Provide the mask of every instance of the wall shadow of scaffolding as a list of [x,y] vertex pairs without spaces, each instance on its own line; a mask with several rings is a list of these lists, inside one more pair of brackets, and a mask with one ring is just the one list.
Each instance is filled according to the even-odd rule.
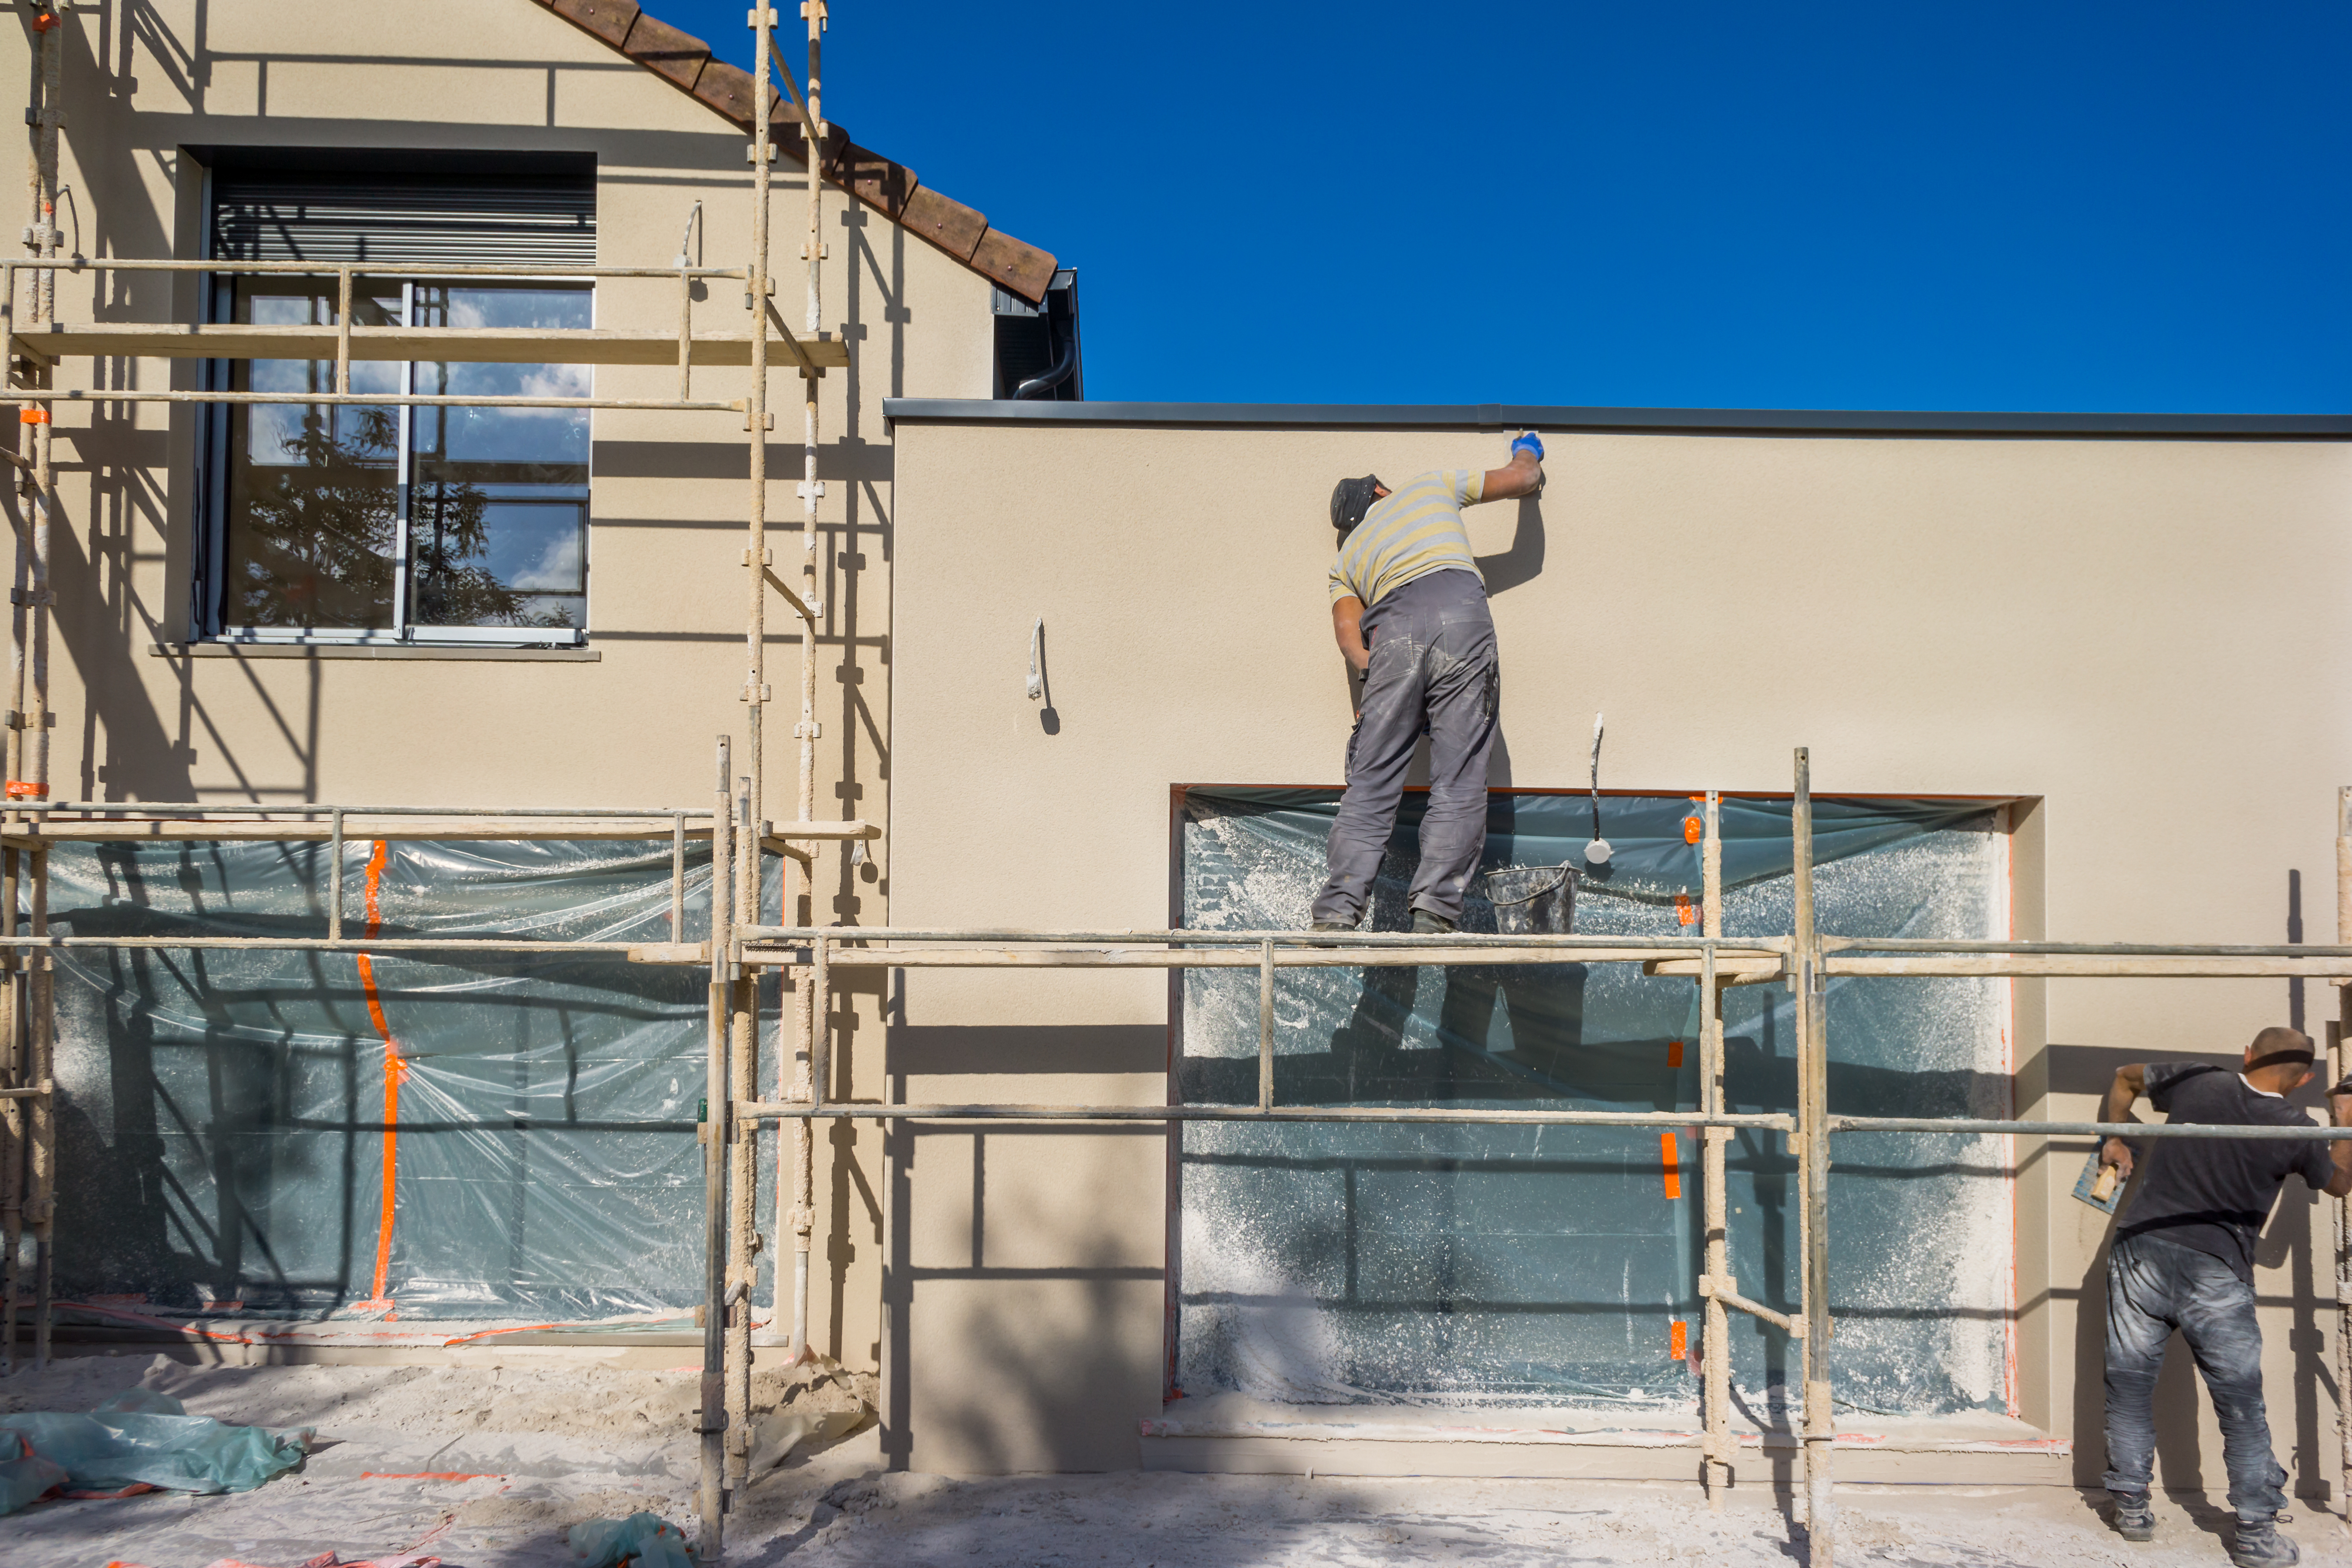
[[[1703,1232],[1696,1132],[1612,1128],[1193,1122],[1181,1128],[1176,1392],[1234,1391],[1285,1403],[1404,1403],[1692,1408],[1697,1397]],[[1692,1110],[1698,1098],[1698,987],[1625,964],[1280,970],[1276,992],[1276,1102],[1639,1110]],[[1830,1194],[1834,1371],[1843,1402],[1888,1414],[2007,1409],[2012,1233],[2005,1149],[1998,1137],[1847,1134],[1839,1141]],[[1817,910],[1826,933],[2005,938],[2008,860],[1999,815],[1981,803],[1815,799]],[[2005,982],[1924,978],[1830,986],[1830,1109],[1843,1114],[2003,1116],[2011,1103]],[[1201,929],[1303,929],[1323,868],[1336,791],[1188,789],[1181,814],[1181,924]],[[1699,846],[1684,830],[1699,805],[1687,796],[1605,796],[1599,808],[1613,864],[1580,887],[1575,929],[1585,934],[1696,935],[1702,883]],[[1729,1146],[1728,1237],[1741,1289],[1782,1312],[1798,1309],[1797,1171],[1781,1133],[1739,1131]],[[1182,979],[1179,1083],[1188,1101],[1255,1102],[1258,976],[1251,970],[1190,970]],[[1793,928],[1790,813],[1787,798],[1724,801],[1726,935],[1782,934]],[[1726,992],[1727,1110],[1792,1112],[1797,1097],[1792,997],[1777,983]],[[1580,862],[1593,815],[1586,796],[1507,791],[1491,796],[1486,868]],[[1776,1426],[1801,1376],[1797,1356],[1780,1333],[1735,1313],[1730,1351],[1738,1397]],[[1403,930],[1422,795],[1408,795],[1364,929]],[[1463,929],[1493,931],[1494,906],[1474,897]]]
[[[596,953],[428,955],[163,947],[58,950],[58,1072],[61,1098],[58,1289],[64,1300],[164,1317],[215,1312],[314,1321],[386,1299],[404,1320],[583,1319],[689,1310],[702,1297],[702,1166],[697,1134],[705,1082],[707,973]],[[671,933],[671,847],[667,839],[610,842],[350,842],[343,856],[348,936],[632,942],[701,941],[709,935],[709,843],[688,845],[684,931]],[[216,842],[58,847],[51,851],[51,928],[66,935],[249,938],[325,935],[328,845]],[[763,982],[763,1052],[773,1051],[778,982]],[[761,1224],[772,1205],[772,1152],[762,1140]],[[769,858],[761,901],[772,919],[780,883]]]

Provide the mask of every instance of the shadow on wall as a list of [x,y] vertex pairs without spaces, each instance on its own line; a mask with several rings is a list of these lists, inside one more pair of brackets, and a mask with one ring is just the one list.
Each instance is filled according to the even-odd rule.
[[1032,635],[1030,698],[1040,702],[1039,720],[1044,732],[1049,736],[1059,734],[1062,726],[1060,715],[1052,694],[1046,625],[1041,616],[1034,625]]
[[[1137,1466],[1137,1421],[1160,1410],[1163,1191],[1104,1191],[1093,1201],[1071,1205],[1067,1184],[1161,1161],[1167,1133],[1160,1124],[896,1123],[886,1136],[891,1239],[885,1266],[886,1364],[882,1444],[889,1468],[976,1473],[1123,1470]],[[1167,1035],[1159,1026],[893,1027],[888,1039],[893,1097],[903,1101],[938,1098],[907,1080],[934,1074],[1161,1074]]]
[[[2334,1493],[2336,1468],[2322,1454],[2333,1442],[2333,1421],[2323,1441],[2322,1400],[2332,1417],[2338,1396],[2317,1317],[2321,1303],[2312,1234],[2318,1195],[2290,1176],[2256,1250],[2257,1270],[2287,1269],[2284,1293],[2263,1293],[2264,1274],[2257,1272],[2258,1304],[2263,1309],[2292,1308],[2295,1318],[2287,1338],[2294,1357],[2289,1389],[2264,1386],[2274,1436],[2279,1430],[2282,1396],[2292,1405],[2290,1436],[2283,1443],[2273,1437],[2279,1460],[2289,1471],[2288,1490],[2293,1496],[2323,1500]],[[2128,1222],[2137,1179],[2084,1270],[2076,1298],[2073,1420],[2075,1484],[2101,1488],[2105,1464],[2104,1380],[2107,1261],[2117,1223]],[[2221,1455],[2204,1455],[2200,1432],[2201,1411],[2210,1405],[2184,1340],[2172,1336],[2156,1395],[2157,1485],[2168,1490],[2221,1489]],[[2063,1094],[2105,1094],[2116,1068],[2130,1064],[2228,1061],[2232,1052],[2193,1053],[2054,1044],[2048,1047],[2052,1089]],[[2298,1105],[2316,1105],[2323,1087],[2315,1079],[2293,1099]],[[2087,1144],[2062,1155],[2064,1174],[2087,1153]]]
[[1517,502],[1516,530],[1512,544],[1503,552],[1475,558],[1489,599],[1534,579],[1544,568],[1547,537],[1539,496],[1521,498]]
[[[310,661],[299,680],[289,668],[172,661],[172,695],[159,701],[145,681],[148,640],[185,635],[196,529],[181,525],[198,512],[187,495],[164,492],[187,487],[199,410],[174,409],[168,436],[93,405],[85,426],[58,428],[64,467],[89,474],[88,515],[76,490],[63,490],[56,531],[57,633],[89,695],[82,718],[79,793],[83,798],[189,800],[203,780],[250,795],[319,799],[322,669]],[[871,399],[906,392],[906,235],[852,204],[833,215],[847,231],[844,271],[829,274],[831,328],[861,342],[846,375],[846,428],[822,450],[821,475],[848,491],[840,523],[826,522],[825,602],[835,607],[826,640],[842,645],[843,816],[855,816],[861,768],[885,778],[888,758],[861,689],[883,637],[861,637],[857,581],[867,541],[888,555],[890,447],[857,437],[857,419]],[[68,79],[127,104],[141,77],[155,77],[186,99],[205,142],[257,148],[286,143],[293,121],[268,112],[269,60],[262,59],[256,102],[240,85],[225,99],[213,84],[224,57],[215,53],[205,7],[184,22],[140,7],[94,11],[91,28],[65,31]],[[145,191],[161,167],[179,189],[159,200],[100,200],[75,213],[75,250],[100,258],[193,256],[202,168],[169,137],[158,144],[131,114],[130,135],[75,139],[83,191]],[[706,131],[627,130],[632,184],[675,186],[678,202],[738,178],[741,133],[714,117]],[[579,142],[557,113],[583,84],[601,95],[607,77],[641,77],[637,64],[545,64],[544,112],[493,124],[436,117],[436,142],[453,147],[505,147],[542,135],[567,148]],[[600,479],[740,479],[746,460],[741,441],[596,441],[593,462]],[[187,319],[197,288],[188,276],[131,273],[102,276],[95,318],[109,322]],[[358,148],[412,148],[419,138],[412,120],[338,120],[335,141]],[[741,633],[597,626],[591,641],[734,642]],[[613,517],[600,510],[592,526],[740,529],[741,520],[718,516],[708,524]],[[514,60],[455,55],[410,62],[436,72],[475,66],[510,70]],[[870,862],[845,872],[836,899],[852,906],[880,873]],[[358,53],[299,61],[306,72],[357,62],[381,71],[400,63]],[[218,720],[207,694],[264,710],[264,723]],[[163,555],[161,595],[132,566],[159,540]],[[772,451],[771,473],[796,472],[797,447]],[[199,366],[179,361],[170,384],[193,390]],[[24,512],[10,486],[4,508],[20,530]]]

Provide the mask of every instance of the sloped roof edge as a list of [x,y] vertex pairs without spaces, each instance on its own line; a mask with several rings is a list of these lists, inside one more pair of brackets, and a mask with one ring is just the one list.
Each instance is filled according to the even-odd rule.
[[[1034,303],[1041,300],[1056,268],[1054,255],[992,228],[983,214],[921,184],[914,171],[853,142],[839,124],[829,121],[822,163],[824,175],[868,206],[996,284]],[[651,16],[634,0],[532,0],[644,67],[748,132],[752,126],[757,89],[750,72],[713,58],[708,44]],[[772,133],[782,155],[808,163],[806,140],[797,109],[779,96],[771,117]]]

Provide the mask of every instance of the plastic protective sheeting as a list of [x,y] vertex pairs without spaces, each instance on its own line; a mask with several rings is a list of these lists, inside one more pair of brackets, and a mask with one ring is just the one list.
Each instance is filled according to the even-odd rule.
[[[178,1400],[141,1388],[101,1403],[90,1414],[19,1413],[0,1418],[0,1512],[13,1511],[59,1486],[73,1493],[118,1493],[127,1489],[160,1489],[207,1494],[249,1490],[299,1465],[308,1448],[309,1431],[275,1435],[257,1427],[226,1425],[212,1418],[188,1415]],[[24,1496],[37,1479],[47,1483]]]
[[[1176,1387],[1190,1394],[1234,1390],[1281,1403],[1693,1404],[1702,1326],[1699,1147],[1695,1130],[1196,1123],[1182,1126]],[[1276,984],[1276,1103],[1670,1110],[1697,1104],[1698,987],[1623,964],[1552,966],[1281,970]],[[2009,1408],[2011,1210],[2005,1142],[1993,1136],[1841,1135],[1830,1203],[1833,1374],[1842,1398],[1861,1408],[1900,1414]],[[2008,859],[1998,810],[1979,803],[1815,800],[1817,923],[1827,934],[2005,938]],[[2007,984],[1996,979],[1832,980],[1827,999],[1832,1110],[1855,1114],[2004,1116],[2009,1108]],[[1321,879],[1336,793],[1193,788],[1181,806],[1182,924],[1205,929],[1303,929]],[[1580,878],[1574,924],[1581,934],[1695,935],[1700,928],[1701,849],[1684,826],[1703,807],[1689,797],[1609,797],[1599,807],[1613,863]],[[1741,1293],[1788,1313],[1799,1306],[1798,1187],[1783,1134],[1741,1131],[1728,1147],[1728,1237]],[[1257,973],[1189,970],[1182,984],[1180,1086],[1186,1100],[1253,1104],[1257,1077]],[[1722,802],[1727,935],[1785,934],[1794,926],[1790,805],[1786,798]],[[1777,984],[1726,991],[1727,1101],[1735,1111],[1793,1111],[1797,1090],[1791,997]],[[1587,796],[1493,795],[1486,866],[1559,866],[1595,833]],[[1777,1405],[1801,1379],[1798,1351],[1775,1330],[1732,1313],[1731,1365],[1743,1400]],[[1402,930],[1422,801],[1409,795],[1364,929]],[[1463,929],[1494,931],[1494,910],[1475,882]]]
[[636,1568],[690,1568],[698,1561],[681,1531],[651,1512],[638,1511],[620,1520],[594,1520],[572,1527],[566,1537],[573,1560],[584,1568],[622,1568],[622,1564],[634,1563]]
[[[362,1302],[391,1301],[400,1318],[577,1320],[688,1309],[702,1296],[702,1163],[696,1134],[707,1069],[707,971],[630,963],[620,954],[435,955],[167,949],[59,949],[60,1294],[153,1310],[319,1318]],[[688,845],[686,931],[670,932],[670,843],[348,842],[343,858],[346,934],[643,942],[698,941],[709,933],[709,846]],[[328,845],[205,843],[62,847],[50,851],[50,923],[68,935],[323,936]],[[763,1081],[773,1078],[774,982],[764,988]],[[772,861],[764,907],[778,897]]]
[[69,1474],[64,1467],[31,1452],[21,1434],[0,1429],[0,1515],[14,1512],[65,1487]]

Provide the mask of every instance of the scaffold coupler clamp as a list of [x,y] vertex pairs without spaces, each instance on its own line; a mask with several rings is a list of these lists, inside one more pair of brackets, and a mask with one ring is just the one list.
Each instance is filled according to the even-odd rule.
[[700,1406],[698,1412],[698,1421],[696,1430],[702,1434],[724,1433],[728,1426],[723,1373],[704,1372],[700,1381]]

